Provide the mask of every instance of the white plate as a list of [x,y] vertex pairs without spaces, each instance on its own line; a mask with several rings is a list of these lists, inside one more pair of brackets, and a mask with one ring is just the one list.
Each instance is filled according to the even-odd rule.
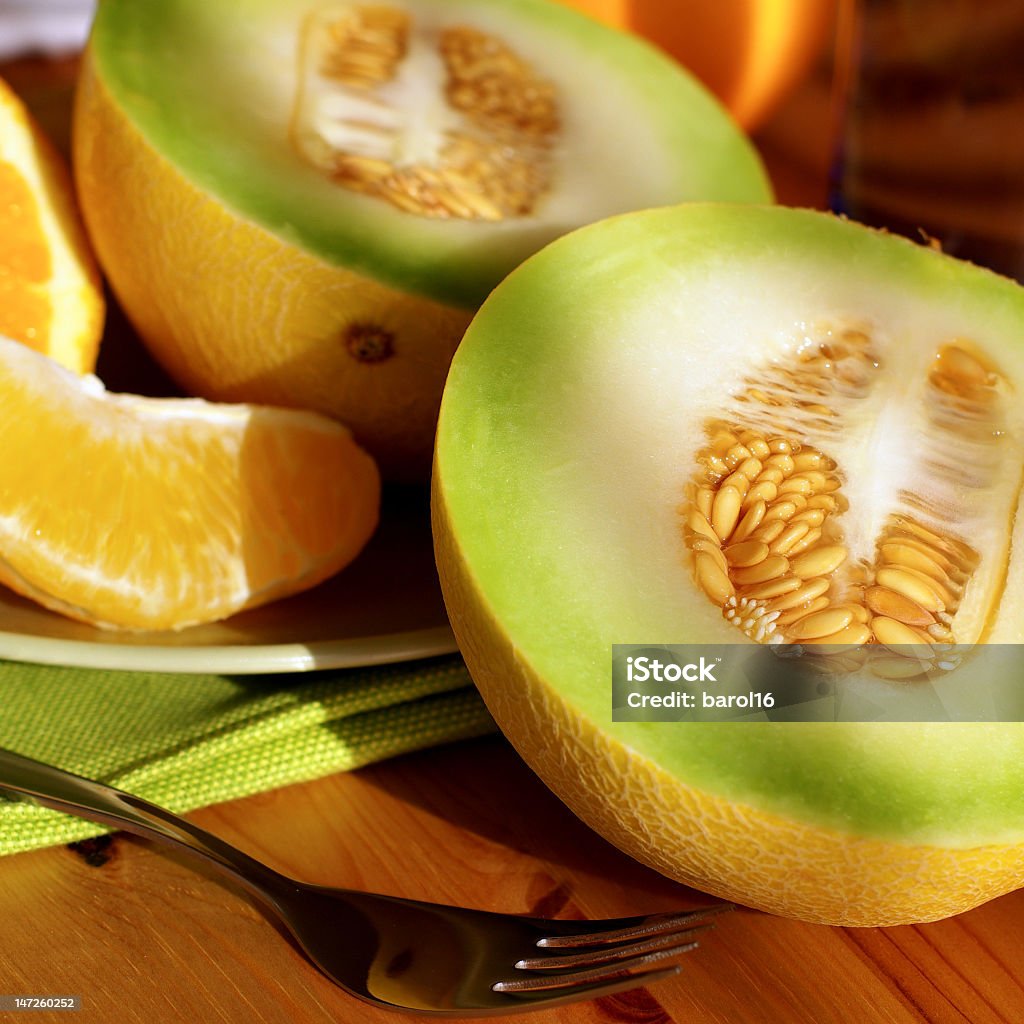
[[50,612],[0,587],[0,659],[95,668],[169,672],[255,674],[378,665],[451,653],[457,649],[445,612],[433,560],[427,498],[424,490],[399,488],[386,492],[381,527],[363,554],[342,573],[309,592],[214,623],[172,633],[121,633],[96,629]]

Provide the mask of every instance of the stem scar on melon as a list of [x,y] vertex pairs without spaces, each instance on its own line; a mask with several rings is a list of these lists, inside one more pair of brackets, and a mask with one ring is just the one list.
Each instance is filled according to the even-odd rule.
[[[918,677],[928,668],[955,668],[955,644],[981,640],[1005,580],[997,573],[982,581],[968,621],[960,631],[958,616],[981,560],[957,521],[963,494],[981,494],[1005,481],[1007,379],[970,341],[955,339],[937,349],[921,396],[928,439],[920,452],[909,452],[911,471],[895,492],[890,507],[872,512],[884,516],[873,540],[862,535],[854,552],[844,538],[844,522],[859,511],[843,492],[845,484],[859,486],[823,448],[853,418],[883,367],[867,329],[823,327],[792,354],[748,375],[731,399],[728,418],[706,424],[707,445],[696,455],[700,469],[692,483],[683,525],[696,582],[733,625],[757,643],[819,645],[849,654],[849,649],[871,644],[880,656],[871,662],[876,674],[895,681]],[[913,446],[913,435],[895,441]]]
[[391,358],[395,352],[395,337],[393,333],[373,324],[353,324],[345,331],[344,343],[349,354],[358,362],[366,364],[381,363]]

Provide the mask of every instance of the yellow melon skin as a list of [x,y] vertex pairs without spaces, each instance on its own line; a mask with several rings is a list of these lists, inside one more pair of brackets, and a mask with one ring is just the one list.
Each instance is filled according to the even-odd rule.
[[991,845],[962,849],[906,844],[853,835],[772,814],[693,788],[576,715],[555,689],[540,678],[516,650],[491,613],[459,551],[445,504],[443,483],[435,463],[432,509],[435,550],[449,616],[467,665],[499,727],[542,780],[582,820],[629,855],[669,877],[715,896],[768,912],[821,924],[849,926],[888,926],[931,921],[957,914],[1024,885],[1024,844]]
[[[119,109],[86,55],[77,94],[73,151],[76,180],[87,227],[115,294],[143,340],[166,371],[190,393],[218,401],[269,404],[311,409],[340,419],[380,463],[384,475],[394,478],[422,478],[429,470],[430,449],[447,367],[472,314],[398,291],[359,274],[327,264],[242,217],[198,189],[148,143]],[[393,335],[393,350],[386,359],[360,359],[351,353],[352,330],[370,326]],[[240,286],[237,267],[246,265],[251,271]]]

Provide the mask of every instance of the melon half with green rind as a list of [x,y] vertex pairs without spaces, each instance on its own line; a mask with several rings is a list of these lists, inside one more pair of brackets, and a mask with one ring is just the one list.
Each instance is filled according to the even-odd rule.
[[76,109],[75,162],[84,215],[114,289],[146,343],[183,386],[204,396],[308,406],[344,419],[391,473],[407,476],[427,466],[445,370],[471,314],[507,272],[555,236],[614,213],[698,198],[767,202],[771,189],[755,151],[713,98],[676,64],[646,44],[547,0],[399,0],[382,4],[308,0],[151,0],[103,0],[94,27]]
[[[947,917],[1024,884],[1024,724],[1017,722],[612,722],[611,658],[613,643],[786,644],[823,611],[838,631],[857,629],[881,676],[867,683],[876,697],[906,693],[915,680],[894,682],[904,652],[889,631],[914,630],[915,651],[1024,640],[1024,527],[1018,514],[1024,458],[1024,289],[1006,279],[915,244],[822,214],[776,208],[696,204],[611,218],[556,241],[509,276],[478,313],[453,363],[442,404],[433,480],[435,545],[447,606],[466,661],[498,723],[533,768],[576,813],[628,853],[687,884],[769,911],[831,924],[886,925]],[[733,562],[726,537],[708,544],[694,511],[708,490],[707,518],[721,527],[716,495],[732,485],[712,468],[739,436],[762,473],[781,445],[820,461],[827,474],[789,473],[775,502],[802,490],[805,551],[839,550],[844,564],[821,568],[823,584],[798,610],[764,615],[769,626],[756,635],[732,611],[760,585]],[[792,550],[772,557],[789,566],[762,577],[783,588],[800,565]],[[723,577],[701,574],[718,545],[729,555]]]

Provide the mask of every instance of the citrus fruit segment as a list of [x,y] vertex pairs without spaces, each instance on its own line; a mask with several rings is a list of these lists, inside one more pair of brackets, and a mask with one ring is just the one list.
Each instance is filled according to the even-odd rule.
[[166,368],[189,390],[207,397],[301,406],[336,415],[378,457],[389,475],[425,475],[445,372],[473,310],[512,267],[559,233],[615,212],[694,198],[768,200],[769,188],[757,155],[716,102],[680,68],[652,48],[570,10],[538,0],[419,0],[390,4],[245,1],[215,10],[197,0],[108,1],[98,14],[76,109],[75,166],[87,222],[113,286],[139,332]]
[[1024,884],[1024,723],[1016,721],[613,722],[611,660],[614,643],[777,644],[835,664],[835,691],[893,708],[919,690],[973,708],[959,668],[945,660],[953,645],[1024,642],[1024,564],[1020,539],[1024,448],[1024,289],[1007,279],[918,245],[821,214],[762,207],[692,204],[614,218],[558,240],[508,276],[479,312],[454,360],[441,409],[433,486],[436,551],[447,604],[461,649],[497,721],[538,774],[585,820],[634,856],[691,885],[774,912],[835,924],[878,925],[933,919],[955,913]]
[[0,79],[0,333],[48,355],[77,373],[90,372],[94,367],[103,323],[104,307],[99,277],[74,203],[71,179],[57,152],[33,122],[19,98]]
[[0,338],[0,393],[5,411],[0,430],[4,458],[0,474],[0,582],[54,610],[95,625],[139,630],[176,629],[221,618],[311,586],[340,570],[356,556],[375,528],[379,505],[379,479],[373,460],[355,445],[345,427],[314,413],[249,406],[213,405],[198,399],[152,399],[108,393],[95,376],[75,377],[56,363],[10,340]]

